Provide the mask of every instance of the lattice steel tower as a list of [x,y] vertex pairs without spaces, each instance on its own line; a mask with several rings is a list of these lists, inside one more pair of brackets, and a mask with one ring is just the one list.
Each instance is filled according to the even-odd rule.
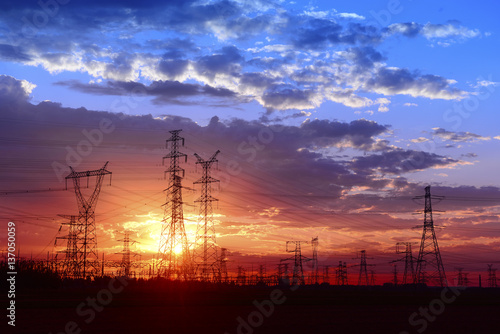
[[[99,265],[95,219],[95,208],[100,192],[104,176],[112,173],[106,169],[108,161],[101,169],[81,172],[76,172],[70,166],[71,173],[64,179],[72,179],[79,209],[79,215],[76,224],[79,230],[77,234],[76,242],[78,265],[81,269],[78,273],[78,277],[85,278],[88,276],[96,276],[100,269]],[[86,177],[87,179],[87,188],[89,183],[89,178],[95,176],[96,180],[94,189],[91,195],[86,199],[81,192],[80,179]]]
[[[366,250],[361,250],[358,255],[359,256],[354,259],[360,259],[360,265],[359,263],[360,270],[358,280],[358,286],[365,285],[367,286],[371,284],[368,277],[367,266],[375,266],[372,264],[368,265],[366,261],[367,259],[366,254]],[[363,283],[364,280],[364,285]]]
[[417,283],[423,283],[433,285],[438,285],[442,287],[447,286],[447,282],[444,268],[439,249],[437,239],[435,233],[432,212],[431,198],[442,199],[442,196],[431,196],[430,190],[430,186],[425,187],[425,196],[417,196],[415,199],[425,198],[423,231],[417,263],[416,272],[414,282]]
[[168,174],[168,188],[165,189],[167,197],[164,207],[164,214],[162,222],[158,255],[158,276],[164,277],[170,279],[189,279],[192,269],[192,263],[185,229],[183,213],[182,188],[181,182],[185,173],[184,169],[180,167],[180,160],[187,161],[187,155],[179,151],[179,147],[184,146],[184,139],[178,135],[183,130],[172,130],[170,138],[166,140],[166,148],[170,147],[170,152],[163,159],[163,164],[166,159],[170,159],[170,165],[165,171],[165,175]]
[[[396,245],[396,254],[403,254],[405,255],[401,258],[390,262],[393,263],[403,261],[405,262],[405,266],[404,271],[402,284],[408,284],[413,283],[415,274],[414,273],[414,258],[412,254],[412,244],[409,242],[397,242]],[[404,250],[400,248],[404,245]]]
[[488,283],[488,287],[492,287],[493,288],[497,287],[496,269],[493,268],[493,264],[487,264],[488,268],[488,280],[487,278]]
[[348,281],[347,268],[346,262],[339,261],[339,264],[336,269],[336,284],[340,286],[347,285],[348,285]]
[[61,274],[63,277],[74,278],[78,278],[82,277],[80,264],[83,262],[83,253],[79,250],[78,243],[78,239],[81,232],[81,225],[78,224],[77,220],[78,216],[70,215],[58,215],[60,216],[69,220],[69,221],[61,224],[59,232],[64,225],[68,225],[68,235],[59,237],[56,237],[55,244],[56,247],[58,240],[66,240],[66,250],[58,251],[56,255],[56,261],[60,253],[64,254],[64,258],[62,261],[61,270]]
[[211,168],[215,162],[219,162],[216,158],[221,151],[217,150],[210,159],[206,160],[202,159],[198,154],[194,154],[197,159],[196,163],[201,165],[203,169],[203,174],[201,178],[194,182],[194,184],[201,184],[201,196],[195,202],[200,203],[200,212],[194,249],[194,260],[196,268],[196,274],[199,279],[203,281],[216,280],[218,275],[218,263],[216,237],[213,216],[213,209],[212,202],[219,200],[211,196],[211,184],[219,181],[211,176]]
[[[301,249],[301,243],[309,243],[306,241],[286,241],[286,251],[294,254],[294,256],[290,258],[286,259],[282,259],[281,262],[286,261],[293,260],[294,262],[293,270],[292,279],[291,285],[305,284],[304,276],[303,271],[303,258],[307,261],[311,260],[302,256]],[[295,245],[292,249],[289,245]]]
[[318,237],[314,237],[316,238],[312,238],[311,243],[313,252],[312,263],[312,267],[311,284],[318,284],[319,282],[319,278],[318,257],[318,250],[319,242]]

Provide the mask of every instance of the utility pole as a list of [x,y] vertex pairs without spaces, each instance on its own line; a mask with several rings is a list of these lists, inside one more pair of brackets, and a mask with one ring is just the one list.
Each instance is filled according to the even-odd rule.
[[[82,254],[79,258],[78,264],[82,271],[77,273],[79,277],[84,278],[88,276],[96,276],[100,270],[97,246],[97,241],[95,219],[95,207],[100,193],[103,180],[105,175],[111,175],[112,173],[106,169],[108,163],[107,161],[101,169],[81,172],[77,172],[70,166],[71,173],[66,178],[66,189],[68,180],[72,179],[79,209],[79,215],[76,224],[80,229],[77,234],[77,238],[76,242],[77,248],[77,252]],[[84,198],[81,190],[80,181],[81,178],[87,178],[87,188],[89,185],[89,177],[97,177],[93,192],[88,198]]]
[[196,273],[200,280],[205,281],[216,279],[218,268],[218,263],[215,228],[214,226],[212,202],[219,200],[211,196],[211,185],[220,181],[211,176],[211,168],[215,162],[219,162],[216,158],[220,151],[218,150],[207,160],[202,159],[198,154],[194,154],[197,159],[196,163],[201,165],[203,169],[203,174],[201,178],[194,182],[194,184],[201,184],[201,196],[195,202],[200,203],[200,212],[195,243],[194,256],[196,267]]
[[442,287],[447,286],[447,282],[444,268],[434,228],[434,224],[432,214],[432,210],[431,199],[443,199],[443,196],[431,196],[430,190],[430,186],[425,187],[425,195],[416,197],[413,199],[420,199],[425,198],[423,230],[417,264],[416,273],[414,281],[416,283],[422,283],[434,285],[438,285]]
[[183,214],[182,186],[181,182],[185,173],[184,169],[180,167],[180,160],[187,161],[187,155],[179,151],[180,147],[184,145],[184,139],[178,135],[183,130],[172,130],[170,138],[166,140],[166,147],[170,147],[170,151],[163,159],[163,164],[166,158],[170,160],[170,164],[164,173],[169,175],[168,179],[167,198],[164,208],[158,255],[159,262],[157,267],[159,276],[171,279],[189,278],[191,274],[192,263],[185,228]]

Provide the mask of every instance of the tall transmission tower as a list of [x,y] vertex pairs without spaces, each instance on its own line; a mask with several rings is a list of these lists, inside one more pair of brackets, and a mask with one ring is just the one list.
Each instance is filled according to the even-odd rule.
[[[82,269],[78,273],[78,277],[85,278],[88,276],[96,276],[99,271],[99,263],[97,247],[97,241],[95,219],[95,207],[100,193],[103,180],[105,175],[111,175],[112,173],[106,169],[108,163],[107,161],[101,169],[81,172],[77,172],[70,166],[71,173],[66,178],[66,188],[68,179],[72,179],[79,209],[79,215],[76,224],[79,228],[79,233],[77,234],[76,247],[78,256],[78,266]],[[89,178],[96,176],[96,181],[94,189],[90,196],[86,199],[82,193],[80,183],[81,178],[87,178],[87,188],[89,185]]]
[[[286,241],[286,251],[294,254],[294,256],[290,258],[286,259],[282,259],[280,262],[294,260],[293,273],[292,278],[291,285],[305,284],[303,269],[303,260],[310,261],[302,255],[301,250],[301,243],[309,243],[306,241]],[[295,247],[289,247],[289,245],[293,245]]]
[[469,282],[468,277],[468,273],[463,273],[463,268],[455,268],[458,272],[457,279],[458,281],[456,286],[467,287]]
[[371,284],[370,283],[368,276],[367,266],[375,266],[372,264],[368,265],[366,261],[368,259],[373,259],[371,258],[367,258],[366,255],[366,250],[361,250],[358,255],[355,259],[360,259],[360,263],[359,266],[360,268],[358,280],[358,286],[365,285],[367,286]]
[[219,260],[219,276],[218,281],[227,283],[229,280],[227,268],[227,264],[228,260],[227,255],[227,248],[221,248],[221,250]]
[[323,268],[323,283],[328,283],[329,285],[330,281],[330,277],[329,272],[330,267],[329,265],[325,265]]
[[318,250],[319,242],[318,237],[314,237],[316,238],[312,238],[311,243],[313,252],[312,261],[312,268],[311,283],[314,284],[318,284],[319,282],[319,278],[318,257]]
[[172,130],[170,138],[166,140],[166,148],[170,147],[170,152],[163,159],[163,164],[166,158],[170,160],[170,164],[164,173],[169,175],[168,179],[167,198],[164,208],[158,255],[158,275],[164,277],[171,279],[189,278],[191,269],[191,258],[185,229],[183,213],[182,186],[181,182],[185,173],[184,169],[180,167],[180,160],[187,161],[187,155],[179,151],[179,147],[184,146],[184,139],[178,135],[183,130]]
[[[405,266],[404,271],[402,284],[408,284],[414,282],[414,258],[412,254],[412,244],[409,242],[397,242],[396,245],[396,254],[404,254],[402,258],[390,262],[393,263],[403,261],[405,262]],[[404,249],[401,247],[404,246]]]
[[425,198],[423,230],[417,264],[414,282],[417,283],[423,283],[433,285],[438,285],[442,287],[447,286],[447,282],[444,268],[434,228],[434,224],[432,214],[432,210],[431,199],[442,199],[442,196],[431,196],[430,190],[430,186],[425,187],[425,195],[416,197],[413,199],[420,199]]
[[63,226],[68,225],[68,235],[59,237],[56,237],[55,244],[56,245],[58,240],[66,240],[66,249],[58,252],[56,255],[56,260],[60,252],[65,255],[63,260],[61,268],[62,272],[61,273],[63,277],[73,278],[77,278],[81,277],[81,269],[79,265],[83,262],[83,253],[79,251],[78,244],[78,238],[81,231],[80,226],[77,221],[78,216],[72,215],[58,215],[60,216],[69,220],[69,221],[61,224],[60,231]]
[[346,262],[339,261],[339,264],[336,269],[336,284],[340,286],[347,285],[348,285],[347,267]]
[[196,238],[194,252],[194,258],[196,266],[196,275],[203,281],[208,281],[217,277],[218,266],[218,262],[215,230],[213,216],[213,211],[212,202],[219,200],[211,196],[211,184],[219,181],[211,176],[211,168],[215,162],[219,162],[216,158],[220,151],[218,150],[207,160],[202,159],[198,154],[194,154],[197,159],[196,163],[201,165],[203,169],[203,174],[201,178],[194,182],[194,184],[201,184],[201,196],[195,202],[200,203],[200,213],[197,228]]
[[239,285],[244,285],[247,283],[246,280],[246,271],[242,266],[238,266],[237,269],[237,276],[236,280]]
[[126,278],[130,277],[132,264],[131,257],[132,256],[137,254],[131,252],[130,247],[130,245],[136,243],[136,241],[134,240],[130,240],[130,233],[129,231],[125,231],[123,239],[119,239],[116,241],[123,241],[123,248],[122,252],[116,254],[122,254],[122,259],[120,265],[123,270],[123,273]]
[[493,268],[493,264],[488,264],[488,280],[487,278],[488,283],[488,287],[492,287],[493,288],[497,287],[496,269]]

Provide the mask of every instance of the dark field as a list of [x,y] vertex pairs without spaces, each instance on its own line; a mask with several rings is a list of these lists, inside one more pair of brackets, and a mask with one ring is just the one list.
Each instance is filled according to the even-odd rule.
[[[468,288],[464,290],[414,287],[401,288],[383,287],[360,288],[356,287],[306,286],[296,289],[288,287],[244,287],[158,281],[143,282],[127,281],[125,287],[117,280],[111,286],[106,282],[89,286],[71,286],[39,289],[19,287],[16,297],[17,315],[15,333],[185,333],[256,333],[454,333],[483,334],[500,332],[500,289]],[[417,312],[410,324],[409,316]]]

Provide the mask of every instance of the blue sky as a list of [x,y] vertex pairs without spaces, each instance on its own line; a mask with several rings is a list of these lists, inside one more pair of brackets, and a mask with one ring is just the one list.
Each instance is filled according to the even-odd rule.
[[[135,154],[139,144],[131,143],[136,139],[148,147],[147,138],[163,141],[167,130],[179,125],[192,132],[192,150],[221,148],[227,159],[245,160],[237,144],[273,125],[286,126],[248,167],[239,187],[258,195],[254,182],[268,177],[287,192],[302,196],[327,193],[351,201],[338,204],[346,210],[355,210],[360,192],[381,197],[396,193],[410,196],[429,183],[445,192],[486,197],[499,193],[500,181],[494,177],[498,171],[500,80],[498,54],[500,42],[499,5],[496,1],[242,1],[219,0],[211,1],[47,1],[44,9],[35,1],[6,1],[0,3],[0,117],[4,131],[5,176],[0,188],[9,190],[26,187],[24,182],[10,183],[19,172],[13,165],[41,166],[41,188],[60,181],[53,171],[53,161],[64,161],[65,147],[79,144],[82,128],[96,126],[104,114],[116,121],[117,130],[103,147],[96,147],[80,167],[85,168],[107,156],[116,157],[118,170],[128,162],[120,142]],[[261,217],[276,218],[265,214],[282,206],[299,206],[300,199],[268,204],[263,200],[252,210],[232,208],[229,212],[245,221]],[[490,210],[486,223],[499,224],[498,207],[473,207],[471,212]],[[286,183],[301,177],[309,172],[307,191]],[[20,177],[33,185],[33,170]],[[388,208],[373,203],[372,210],[383,210]],[[378,234],[377,243],[390,244]],[[71,134],[64,125],[78,129]],[[324,210],[333,204],[317,204]],[[252,219],[242,212],[255,212]],[[498,238],[490,241],[500,248]],[[456,216],[447,217],[451,225]],[[153,154],[148,162],[154,166]],[[28,161],[35,156],[37,164]]]

